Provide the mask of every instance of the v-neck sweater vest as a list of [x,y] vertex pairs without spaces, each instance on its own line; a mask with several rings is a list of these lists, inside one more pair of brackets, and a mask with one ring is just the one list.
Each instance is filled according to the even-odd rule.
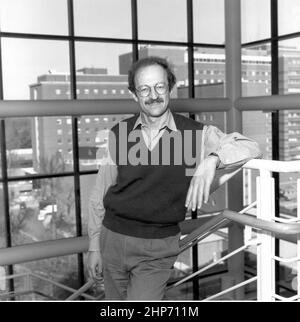
[[[114,135],[116,144],[114,149],[109,148],[111,155],[118,168],[117,183],[109,188],[104,198],[105,215],[102,225],[111,230],[126,235],[143,238],[162,238],[175,235],[180,231],[178,223],[184,220],[186,212],[185,201],[190,182],[192,177],[186,173],[186,169],[194,169],[196,165],[196,157],[198,157],[202,139],[203,124],[172,112],[177,129],[176,133],[167,128],[152,151],[147,148],[144,141],[141,137],[138,143],[130,138],[138,115],[134,116],[119,123],[110,130]],[[169,134],[182,136],[180,141],[170,139],[170,145],[164,146],[164,137]],[[140,158],[140,162],[132,161],[131,156],[135,154]],[[192,158],[185,158],[188,150]]]

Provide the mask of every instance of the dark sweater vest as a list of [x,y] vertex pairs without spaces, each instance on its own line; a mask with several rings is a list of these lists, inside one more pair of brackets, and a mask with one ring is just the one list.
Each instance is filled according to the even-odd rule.
[[[102,224],[112,231],[126,235],[143,238],[162,238],[175,235],[180,231],[178,223],[184,220],[186,212],[185,201],[192,176],[186,176],[186,169],[196,167],[196,162],[190,162],[196,159],[196,145],[200,149],[203,125],[191,119],[172,113],[178,131],[172,131],[167,128],[157,144],[152,151],[148,150],[141,135],[139,140],[130,143],[130,135],[137,131],[132,131],[138,115],[123,121],[112,128],[112,132],[116,139],[116,148],[110,148],[111,155],[118,167],[117,183],[109,188],[104,198],[105,216]],[[169,135],[181,135],[182,141],[181,145],[174,139],[169,140],[169,146],[163,144],[165,137]],[[138,157],[144,156],[139,164],[131,158],[135,151]],[[193,157],[186,161],[187,150]],[[125,127],[128,134],[123,134]],[[185,139],[182,138],[189,132]],[[182,161],[180,163],[180,153]]]

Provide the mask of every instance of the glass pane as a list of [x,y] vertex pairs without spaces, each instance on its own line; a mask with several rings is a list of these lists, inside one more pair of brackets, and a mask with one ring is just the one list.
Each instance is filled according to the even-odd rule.
[[187,41],[187,25],[186,0],[138,0],[138,25],[139,39],[173,41]]
[[69,51],[67,42],[58,41],[19,39],[2,38],[1,42],[2,50],[3,83],[4,91],[4,99],[9,100],[19,100],[66,99],[70,99],[69,62]]
[[[222,256],[224,256],[227,249],[227,233],[228,235],[227,228],[219,230],[220,234],[213,234],[198,243],[198,266],[203,267],[212,262],[217,260]],[[222,281],[221,274],[227,271],[227,261],[224,261],[198,275],[199,279],[199,299],[202,300],[217,293],[222,291]],[[179,255],[174,267],[170,280],[178,280],[190,275],[193,273],[193,260],[192,249],[190,248],[180,254]],[[193,286],[192,282],[186,282],[176,287],[167,289],[165,296],[165,300],[193,300]],[[226,293],[223,299],[226,299]]]
[[[24,294],[16,297],[16,301],[47,301],[64,300],[72,294],[62,287],[53,284],[50,282],[57,282],[65,286],[75,289],[79,288],[77,267],[77,255],[71,255],[69,256],[64,256],[31,262],[14,265],[14,273],[17,274],[25,274],[24,275],[14,279],[15,294]],[[36,275],[26,278],[26,274],[33,272]]]
[[270,29],[270,0],[241,0],[241,11],[242,43],[246,43],[249,42],[263,39],[270,38],[271,34]]
[[293,39],[279,42],[279,94],[287,94],[300,93],[300,38],[295,38]]
[[66,35],[68,32],[68,19],[67,0],[2,0],[0,2],[0,27],[1,31],[10,32],[46,34]]
[[49,174],[66,172],[73,170],[72,137],[72,126],[71,117],[36,117],[32,118],[11,118],[6,120],[6,136],[7,154],[8,176],[26,176],[34,174]]
[[280,160],[285,161],[300,160],[300,144],[299,146],[300,138],[300,109],[296,110],[287,110],[279,112],[279,135],[280,139],[279,143],[280,153]]
[[129,95],[127,77],[128,70],[132,62],[132,49],[131,45],[100,43],[77,43],[76,46],[77,82],[77,95],[78,99],[127,99],[132,97]]
[[113,126],[122,120],[133,115],[127,114],[122,114],[120,115],[93,115],[81,117],[78,126],[80,170],[88,170],[97,169],[103,157],[106,157],[106,146],[107,142],[108,130]]
[[187,49],[184,47],[159,46],[151,45],[141,45],[139,48],[139,58],[142,58],[150,56],[158,56],[167,59],[171,66],[176,77],[177,82],[172,91],[171,96],[172,99],[181,98],[185,98],[186,93],[188,85],[188,64]]
[[9,183],[10,207],[10,214],[12,238],[12,245],[18,245],[40,241],[71,237],[75,236],[75,219],[73,177],[66,177],[64,178],[58,178],[40,179],[29,181],[19,181]]
[[194,43],[208,43],[223,44],[225,41],[224,8],[224,0],[193,0],[194,28]]
[[226,90],[225,83],[226,79],[225,58],[225,49],[209,48],[196,48],[194,52],[194,75],[195,97],[198,98],[211,98],[226,97]]
[[[278,281],[279,287],[279,294],[284,297],[291,297],[297,295],[297,285],[298,287],[297,278],[297,274],[299,274],[299,270],[297,273],[297,263],[295,260],[294,262],[286,263],[283,262],[279,263],[279,283]],[[279,245],[280,251],[280,256],[284,258],[288,258],[297,257],[297,244],[281,240],[280,239]]]
[[297,215],[297,180],[300,180],[300,173],[280,173],[280,213],[281,217],[288,219],[289,218],[295,218]]
[[5,221],[4,204],[3,187],[2,183],[0,186],[0,248],[5,247],[6,245],[6,231],[5,226],[6,228]]
[[89,200],[91,193],[96,181],[96,174],[92,175],[81,175],[80,178],[80,189],[81,205],[81,209],[82,227],[83,235],[87,234],[88,216]]
[[110,38],[132,38],[131,29],[131,0],[74,0],[74,7],[75,34],[81,36],[103,37]]
[[265,44],[257,46],[242,49],[242,80],[242,96],[266,96],[271,95],[271,49],[270,44]]
[[300,31],[300,24],[299,20],[300,12],[300,4],[298,0],[278,0],[278,29],[279,35],[291,33],[298,32]]
[[[242,120],[243,134],[248,137],[254,140],[258,143],[263,154],[263,159],[272,160],[272,134],[271,117],[271,113],[267,113],[260,111],[243,111],[242,116]],[[244,204],[245,206],[250,204],[256,200],[256,178],[259,174],[259,170],[247,169],[243,169],[243,192]],[[249,210],[250,213],[256,214],[256,208],[252,208],[254,209]]]

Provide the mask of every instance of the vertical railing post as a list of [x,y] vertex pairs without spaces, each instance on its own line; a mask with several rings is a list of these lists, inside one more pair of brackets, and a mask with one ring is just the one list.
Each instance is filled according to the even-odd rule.
[[[271,232],[259,231],[258,236],[259,245],[257,249],[257,301],[271,301],[274,299],[273,295],[275,292],[275,266],[273,258],[275,254],[275,240]],[[271,172],[267,170],[260,170],[260,175],[257,179],[257,218],[270,221],[275,217],[274,198],[274,178],[271,177]]]

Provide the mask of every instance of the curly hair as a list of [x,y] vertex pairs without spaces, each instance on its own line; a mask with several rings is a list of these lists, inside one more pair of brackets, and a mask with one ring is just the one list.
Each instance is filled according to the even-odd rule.
[[176,77],[169,62],[165,59],[160,57],[154,56],[148,56],[150,57],[143,58],[133,63],[128,73],[128,85],[129,83],[128,89],[133,93],[135,93],[135,76],[138,71],[139,70],[145,67],[154,65],[158,65],[160,66],[166,71],[167,75],[168,83],[170,92],[176,83]]

